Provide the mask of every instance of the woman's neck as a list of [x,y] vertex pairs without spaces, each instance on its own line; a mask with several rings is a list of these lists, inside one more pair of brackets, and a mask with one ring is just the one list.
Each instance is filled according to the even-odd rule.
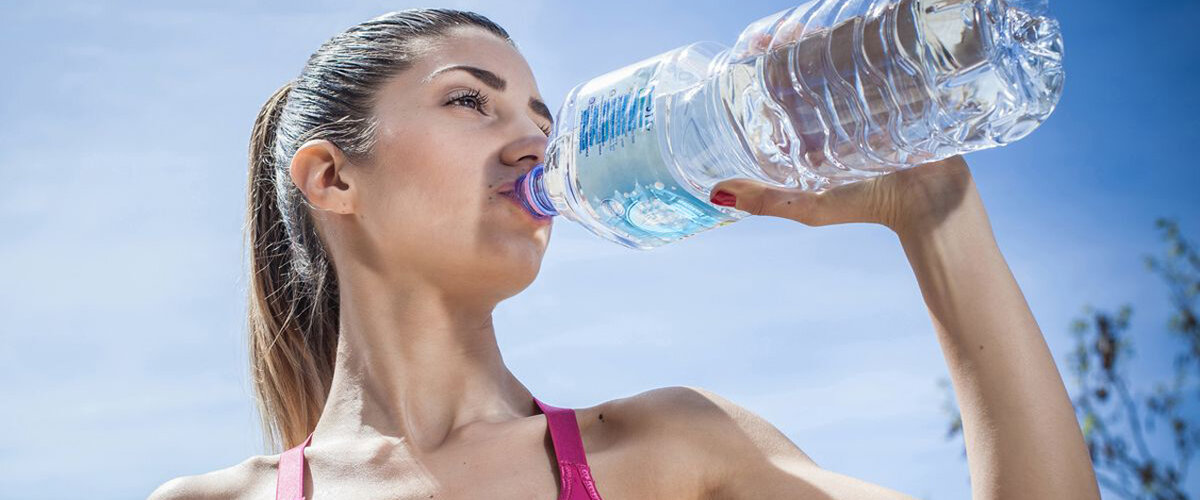
[[464,307],[466,301],[448,298],[431,287],[405,286],[403,297],[381,289],[374,292],[352,287],[340,289],[340,333],[331,390],[313,436],[313,443],[372,437],[404,438],[420,451],[435,450],[447,441],[470,434],[472,424],[503,422],[536,414],[531,393],[505,366],[497,344],[492,321],[493,303],[475,307]]

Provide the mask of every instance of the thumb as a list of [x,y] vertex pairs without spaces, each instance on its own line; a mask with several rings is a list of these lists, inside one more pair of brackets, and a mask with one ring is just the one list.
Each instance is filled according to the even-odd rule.
[[820,196],[812,192],[776,186],[752,179],[736,178],[721,181],[714,185],[710,193],[710,202],[717,205],[729,206],[754,215],[766,215],[786,218],[810,224]]

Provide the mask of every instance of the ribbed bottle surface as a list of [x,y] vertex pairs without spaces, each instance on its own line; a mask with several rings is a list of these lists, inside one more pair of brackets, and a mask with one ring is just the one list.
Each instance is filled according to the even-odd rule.
[[[745,140],[766,172],[784,185],[799,185],[818,190],[967,152],[1006,144],[1025,136],[1051,113],[1062,91],[1062,40],[1056,21],[998,0],[854,0],[850,1],[814,1],[756,22],[743,33],[718,78],[723,78],[720,93]],[[764,54],[744,57],[757,35],[769,40]]]
[[747,177],[782,186],[820,190],[959,154],[1009,143],[1028,134],[1052,112],[1062,91],[1062,40],[1056,21],[1045,16],[1045,5],[1032,0],[1016,4],[995,0],[815,0],[756,21],[745,30],[731,49],[709,42],[691,44],[598,77],[572,89],[560,110],[543,171],[534,186],[520,192],[545,193],[540,201],[601,236],[633,248],[651,249],[745,217],[746,213],[708,203],[707,193],[716,182],[733,177]]

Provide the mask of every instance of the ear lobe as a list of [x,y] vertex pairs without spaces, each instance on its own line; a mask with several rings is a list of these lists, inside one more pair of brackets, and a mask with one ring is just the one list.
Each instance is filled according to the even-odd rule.
[[345,168],[349,163],[344,153],[329,140],[309,140],[298,149],[291,162],[289,170],[292,181],[304,195],[311,205],[321,210],[342,214],[353,212],[352,187],[347,181]]

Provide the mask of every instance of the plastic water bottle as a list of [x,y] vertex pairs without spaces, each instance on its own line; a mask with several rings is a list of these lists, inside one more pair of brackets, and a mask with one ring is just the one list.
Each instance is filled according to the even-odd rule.
[[749,213],[709,203],[708,193],[718,181],[740,176],[778,185],[818,191],[967,152],[1002,145],[1024,137],[1046,119],[1058,102],[1063,83],[1061,34],[1057,22],[1047,16],[1045,0],[814,0],[758,20],[744,30],[732,48],[708,41],[687,45],[594,78],[571,89],[559,111],[544,162],[517,181],[517,192],[529,212],[542,218],[562,214],[596,234],[632,248],[649,249],[745,218]]

